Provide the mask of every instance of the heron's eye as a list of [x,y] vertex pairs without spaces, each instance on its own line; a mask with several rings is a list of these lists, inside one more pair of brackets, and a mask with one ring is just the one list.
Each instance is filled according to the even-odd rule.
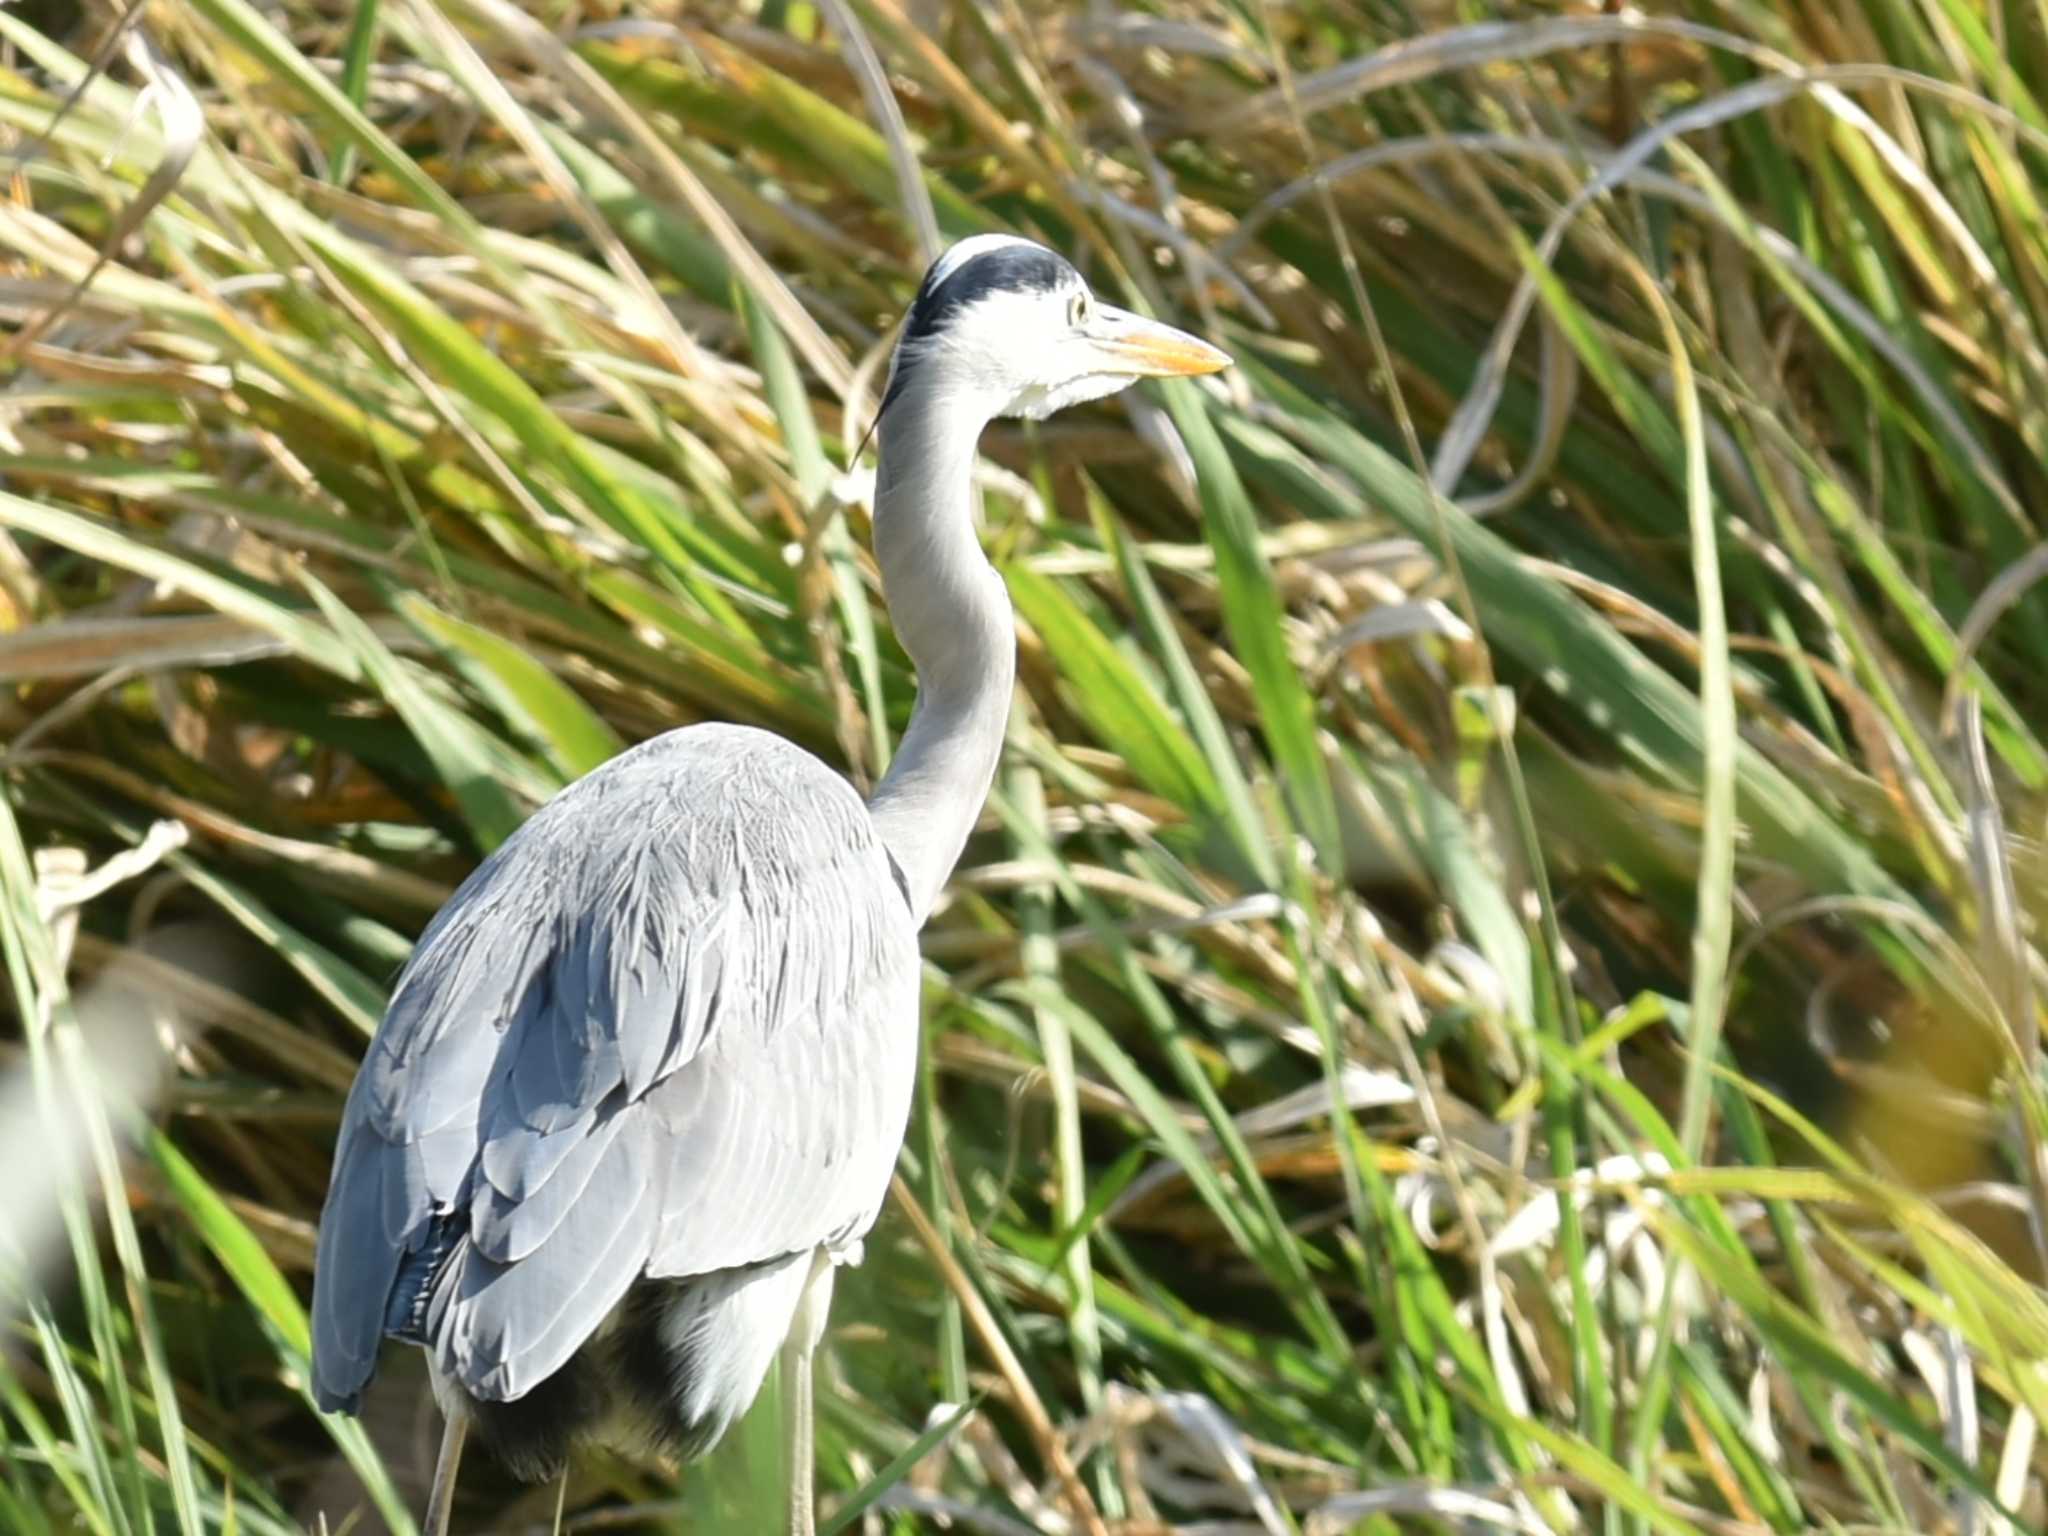
[[1068,318],[1071,326],[1077,329],[1083,327],[1087,322],[1090,308],[1088,295],[1084,293],[1076,293],[1070,301]]

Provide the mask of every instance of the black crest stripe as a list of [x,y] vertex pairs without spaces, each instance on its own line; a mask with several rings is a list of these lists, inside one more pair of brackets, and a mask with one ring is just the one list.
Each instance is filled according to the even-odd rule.
[[1071,283],[1078,283],[1078,275],[1065,259],[1042,247],[1021,244],[1000,246],[975,255],[950,272],[941,283],[934,285],[929,274],[912,306],[904,337],[906,341],[924,340],[939,332],[959,310],[994,294],[1010,292],[1039,294],[1053,292]]
[[961,310],[991,295],[1003,293],[1048,294],[1081,283],[1077,272],[1067,260],[1042,246],[1021,242],[996,246],[972,256],[937,280],[940,262],[929,269],[908,314],[893,375],[880,407],[883,414],[901,391],[909,359],[908,349],[939,334]]

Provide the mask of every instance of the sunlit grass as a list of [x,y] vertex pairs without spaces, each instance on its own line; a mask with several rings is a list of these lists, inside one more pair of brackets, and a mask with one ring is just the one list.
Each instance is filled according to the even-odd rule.
[[[1392,5],[1105,8],[852,1],[736,8],[190,0],[69,28],[0,7],[0,677],[0,940],[10,980],[3,1102],[57,1175],[0,1179],[8,1346],[0,1354],[0,1530],[405,1529],[435,1433],[418,1362],[395,1351],[359,1425],[308,1408],[303,1299],[340,1096],[413,933],[533,804],[630,741],[704,718],[766,725],[872,783],[914,694],[867,555],[866,486],[845,462],[874,409],[892,324],[937,245],[987,227],[1026,230],[1073,255],[1101,291],[1212,335],[1239,368],[984,440],[986,544],[1019,609],[1020,699],[990,812],[927,936],[927,1064],[896,1203],[841,1286],[821,1387],[820,1489],[864,1530],[1393,1532],[2043,1531],[2048,1123],[2037,1050],[2048,613],[2032,595],[2048,436],[2048,241],[2034,184],[2048,162],[2040,17],[1944,0],[1570,12]],[[762,1416],[702,1472],[599,1457],[568,1488],[570,1518],[637,1505],[675,1529],[761,1529],[773,1433]],[[475,1462],[460,1513],[471,1530],[546,1528],[555,1493],[516,1490]]]

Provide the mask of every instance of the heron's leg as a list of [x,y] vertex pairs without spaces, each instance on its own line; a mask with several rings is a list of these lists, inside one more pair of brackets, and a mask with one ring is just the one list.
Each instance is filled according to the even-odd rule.
[[783,1382],[789,1455],[789,1536],[815,1536],[813,1405],[813,1360],[829,1308],[835,1266],[828,1252],[818,1249],[782,1355]]
[[788,1503],[790,1536],[814,1536],[812,1399],[811,1380],[812,1351],[805,1347],[799,1335],[793,1332],[782,1351],[783,1393],[787,1417],[785,1426],[788,1451]]
[[468,1416],[459,1410],[446,1413],[443,1436],[423,1527],[424,1536],[446,1536],[464,1441],[468,1426]]

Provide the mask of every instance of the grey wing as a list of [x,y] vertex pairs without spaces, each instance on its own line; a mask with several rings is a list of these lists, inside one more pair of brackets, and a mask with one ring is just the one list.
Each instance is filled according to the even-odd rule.
[[909,906],[863,806],[848,785],[803,751],[756,730],[707,726],[670,734],[622,756],[556,797],[477,871],[424,934],[350,1095],[319,1239],[314,1294],[314,1388],[323,1408],[354,1408],[386,1332],[426,1342],[444,1372],[480,1398],[515,1399],[563,1365],[641,1275],[680,1276],[733,1268],[860,1237],[874,1221],[902,1138],[915,1068],[918,960]]

